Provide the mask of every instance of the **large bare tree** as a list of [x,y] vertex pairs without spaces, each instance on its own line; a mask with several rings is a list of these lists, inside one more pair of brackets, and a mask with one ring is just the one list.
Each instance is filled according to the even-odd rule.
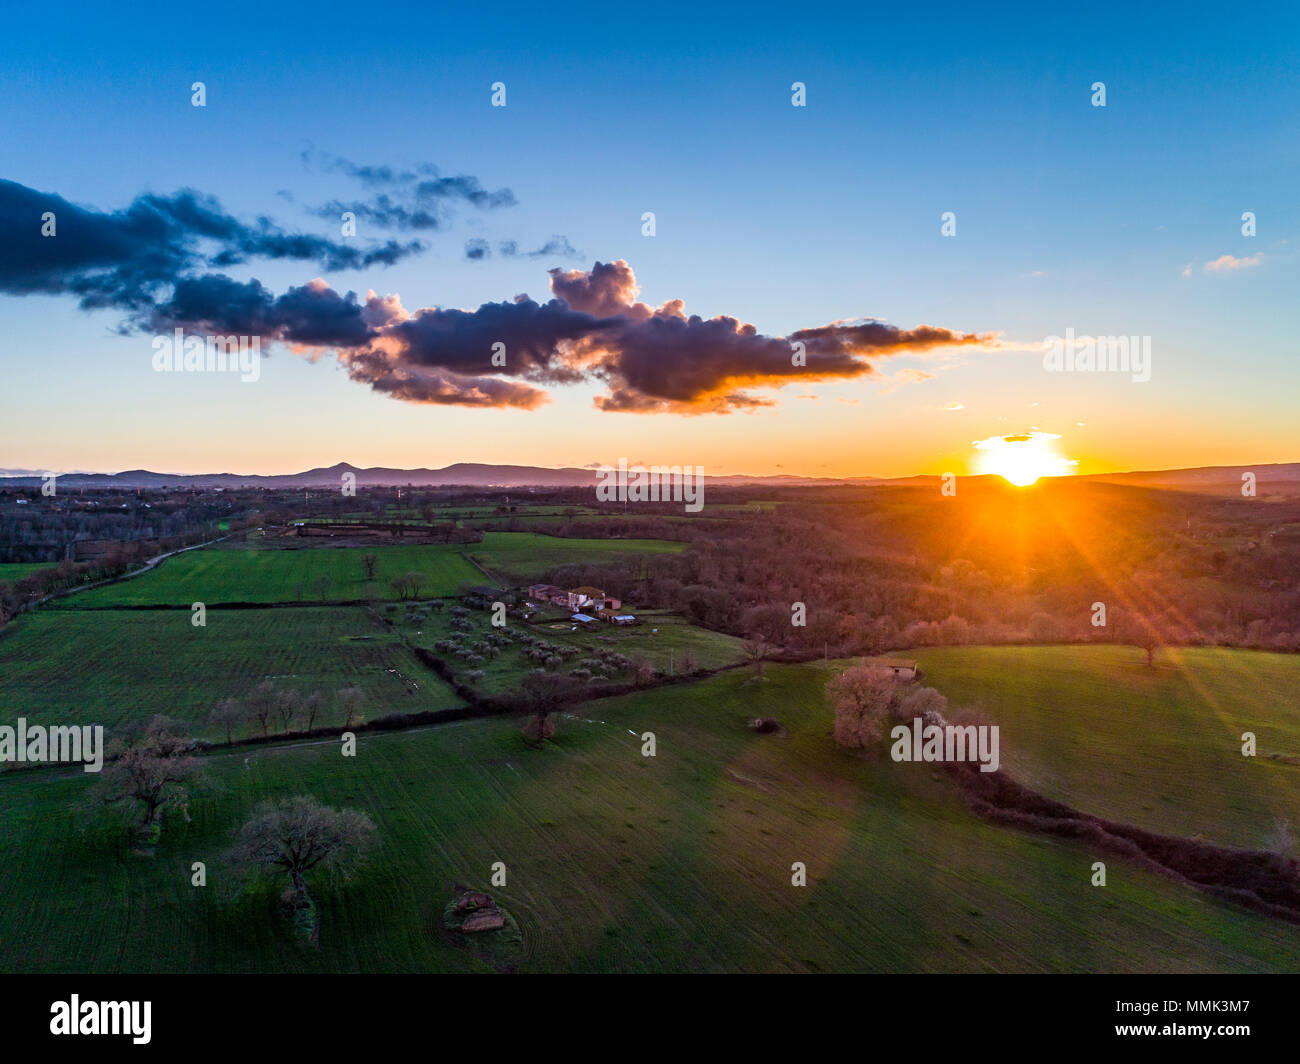
[[227,857],[236,868],[254,872],[260,871],[287,875],[293,897],[301,897],[307,893],[306,876],[316,868],[340,877],[348,874],[374,839],[375,827],[368,817],[355,810],[331,808],[308,796],[296,796],[276,803],[261,805],[239,831]]
[[826,689],[835,714],[834,735],[837,744],[851,748],[864,748],[872,746],[881,739],[894,701],[898,685],[889,671],[857,664],[830,680]]
[[571,678],[562,674],[548,672],[542,669],[534,669],[525,678],[523,687],[525,711],[528,715],[522,730],[526,739],[533,743],[540,743],[552,737],[555,732],[554,716],[572,699],[579,685]]
[[192,740],[182,734],[177,723],[156,716],[146,724],[130,730],[118,741],[100,782],[100,794],[105,805],[134,805],[139,817],[131,822],[132,837],[149,842],[161,829],[161,821],[166,811],[175,810],[187,814],[189,784],[199,775],[200,766],[192,754],[194,747]]
[[885,727],[889,720],[908,721],[931,714],[944,714],[948,708],[947,699],[938,691],[929,687],[900,683],[889,669],[869,664],[860,664],[851,667],[830,680],[825,688],[835,714],[834,736],[837,743],[850,748],[869,748],[883,737]]

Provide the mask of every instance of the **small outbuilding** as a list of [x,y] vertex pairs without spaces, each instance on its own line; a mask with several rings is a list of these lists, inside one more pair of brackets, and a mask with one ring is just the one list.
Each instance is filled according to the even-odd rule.
[[874,668],[888,669],[896,679],[908,681],[917,679],[917,662],[912,659],[889,659],[872,659],[864,660],[863,664]]

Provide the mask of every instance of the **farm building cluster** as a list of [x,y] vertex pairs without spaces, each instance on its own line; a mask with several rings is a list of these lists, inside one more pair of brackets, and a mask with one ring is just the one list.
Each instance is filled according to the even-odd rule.
[[590,586],[567,589],[548,584],[536,584],[529,587],[528,592],[530,600],[557,605],[569,611],[573,620],[583,624],[590,624],[598,620],[613,624],[626,625],[636,623],[636,616],[623,610],[621,599],[606,594],[604,590]]

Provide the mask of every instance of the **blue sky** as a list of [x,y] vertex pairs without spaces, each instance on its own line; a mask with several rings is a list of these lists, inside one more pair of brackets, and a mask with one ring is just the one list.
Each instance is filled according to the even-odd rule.
[[[893,360],[881,372],[917,367],[934,378],[891,387],[877,375],[761,391],[777,406],[724,415],[602,413],[591,407],[599,382],[548,389],[553,401],[536,411],[488,410],[399,402],[348,379],[327,354],[316,363],[277,351],[258,384],[162,377],[150,370],[148,337],[114,335],[120,313],[79,311],[72,296],[0,296],[1,467],[280,471],[345,459],[361,464],[436,465],[462,460],[581,464],[627,457],[703,464],[712,471],[903,475],[954,468],[973,439],[1038,426],[1057,433],[1082,470],[1296,460],[1300,117],[1300,17],[1295,6],[1011,8],[997,15],[962,5],[908,10],[656,7],[647,12],[601,8],[220,5],[144,5],[24,10],[0,40],[7,106],[0,111],[1,177],[107,212],[144,193],[196,188],[241,220],[269,214],[288,231],[338,234],[300,206],[363,194],[340,174],[303,167],[304,149],[374,165],[430,164],[514,192],[518,206],[488,213],[462,209],[426,252],[386,269],[326,273],[310,262],[258,261],[229,271],[279,292],[321,275],[338,292],[399,292],[406,307],[474,307],[521,293],[548,299],[546,270],[626,259],[650,305],[683,298],[688,313],[735,316],[768,335],[869,315],[906,329],[923,323],[965,332],[997,332],[1014,347],[1063,332],[1152,335],[1152,381],[1048,377],[1034,353],[999,351]],[[582,258],[464,260],[471,236],[536,247],[563,233]],[[957,237],[940,237],[940,212],[957,212]],[[490,84],[506,83],[508,107],[489,107]],[[1224,254],[1259,264],[1206,272]],[[190,106],[192,81],[207,83],[207,108]],[[791,82],[806,83],[808,107],[790,106]],[[1090,106],[1092,82],[1107,83],[1107,107]],[[1258,216],[1253,240],[1239,232],[1244,210]],[[640,235],[644,210],[656,212],[656,236]]]

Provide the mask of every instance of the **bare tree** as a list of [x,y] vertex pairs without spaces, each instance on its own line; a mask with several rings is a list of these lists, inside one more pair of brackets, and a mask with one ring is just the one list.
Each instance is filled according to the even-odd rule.
[[187,815],[188,785],[199,773],[200,767],[192,756],[193,742],[179,732],[177,724],[157,716],[145,725],[134,728],[122,739],[120,747],[103,772],[99,793],[106,806],[132,802],[139,811],[139,820],[132,820],[131,832],[135,839],[151,840],[161,828],[161,820],[166,811],[174,809]]
[[362,557],[362,562],[366,581],[374,581],[375,575],[377,560],[376,554],[367,554]]
[[269,726],[276,709],[276,694],[274,686],[270,680],[262,680],[247,697],[246,702],[249,719],[260,725],[264,736],[269,735]]
[[324,706],[325,700],[323,694],[315,691],[303,700],[303,711],[306,716],[306,730],[311,731]]
[[289,689],[276,692],[274,704],[276,713],[279,719],[282,732],[288,732],[293,721],[297,716],[302,708],[302,699],[297,691]]
[[418,571],[411,571],[405,574],[405,579],[410,590],[411,598],[418,598],[424,581],[424,574]]
[[248,719],[247,711],[243,705],[233,698],[227,698],[218,703],[209,713],[208,720],[210,724],[224,728],[227,744],[233,743],[233,729]]
[[343,716],[343,728],[348,729],[360,722],[360,715],[359,711],[364,701],[364,696],[360,687],[353,687],[342,689],[337,692],[336,698],[340,711]]
[[313,590],[316,592],[321,601],[325,601],[327,595],[332,581],[330,575],[323,573],[315,578],[312,583]]
[[578,685],[575,680],[563,674],[549,673],[542,669],[535,669],[526,676],[524,682],[524,704],[528,717],[522,729],[525,738],[531,743],[541,743],[553,737],[556,729],[553,717],[573,697]]
[[373,841],[375,829],[368,817],[356,810],[336,810],[306,796],[297,796],[274,804],[262,804],[240,830],[227,856],[235,867],[253,872],[283,873],[289,877],[292,895],[300,897],[307,893],[306,875],[317,867],[342,877],[346,875]]
[[755,664],[757,678],[763,679],[764,662],[768,653],[768,645],[762,634],[746,638],[743,644],[743,650],[747,659]]
[[1148,624],[1142,623],[1137,626],[1135,644],[1146,652],[1146,664],[1149,668],[1154,666],[1155,654],[1160,649],[1162,642],[1156,629]]

